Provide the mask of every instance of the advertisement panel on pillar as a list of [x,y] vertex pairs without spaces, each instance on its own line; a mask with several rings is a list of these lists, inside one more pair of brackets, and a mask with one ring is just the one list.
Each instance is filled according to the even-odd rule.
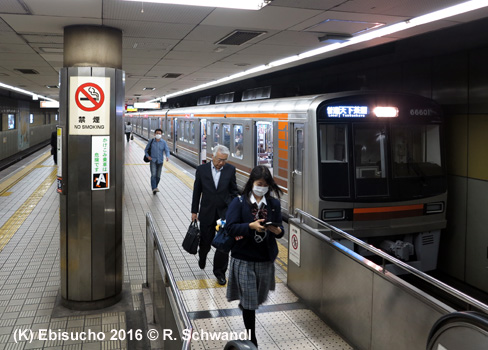
[[110,135],[110,78],[106,77],[76,76],[70,77],[69,120],[69,135]]
[[110,136],[92,136],[92,163],[91,167],[92,171],[92,190],[104,190],[109,189],[109,185],[110,153]]
[[62,185],[62,140],[63,130],[61,127],[57,127],[56,134],[56,148],[55,152],[57,152],[57,163],[58,161],[57,168],[57,190],[58,194],[63,192]]

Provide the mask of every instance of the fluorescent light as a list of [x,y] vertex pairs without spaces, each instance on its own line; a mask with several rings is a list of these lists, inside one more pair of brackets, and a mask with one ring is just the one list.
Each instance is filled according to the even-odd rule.
[[419,25],[436,21],[461,14],[472,11],[488,6],[487,0],[472,0],[440,10],[424,15],[414,18],[407,22],[413,25]]
[[2,87],[6,89],[18,92],[22,94],[28,95],[32,96],[37,95],[37,97],[43,99],[56,102],[59,102],[55,100],[41,95],[38,95],[32,92],[18,88],[2,83],[0,83],[0,87]]
[[40,108],[59,108],[59,102],[57,101],[40,101]]
[[300,60],[302,58],[298,55],[293,55],[295,56],[292,56],[274,61],[269,63],[268,66],[273,67],[281,66],[282,65],[296,61]]
[[[142,0],[144,2],[181,5],[196,6],[214,7],[223,8],[227,8],[249,10],[259,10],[270,3],[272,0]],[[141,0],[123,0],[124,1],[130,1],[141,2]]]
[[139,109],[160,109],[160,103],[152,102],[135,102],[134,104],[134,108]]
[[[282,65],[334,51],[352,45],[388,35],[418,26],[482,8],[488,7],[488,0],[471,0],[460,4],[404,21],[374,30],[371,30],[363,34],[355,36],[344,42],[331,44],[296,55],[285,58],[260,66],[208,83],[166,95],[160,98],[166,99],[219,84],[233,79],[240,78],[255,73],[273,68]],[[212,1],[205,1],[206,6]],[[124,0],[127,1],[142,1],[140,0]],[[224,3],[229,3],[232,1],[228,0]],[[167,1],[157,1],[161,3]],[[237,3],[242,1],[236,0]],[[196,2],[201,0],[193,0]]]

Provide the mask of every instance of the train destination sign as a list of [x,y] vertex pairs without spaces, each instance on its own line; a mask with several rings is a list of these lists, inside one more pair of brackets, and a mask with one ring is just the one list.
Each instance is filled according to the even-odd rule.
[[70,77],[69,94],[69,135],[109,135],[110,131],[110,78],[106,77],[74,76]]
[[327,106],[327,116],[330,118],[365,118],[368,113],[368,106]]

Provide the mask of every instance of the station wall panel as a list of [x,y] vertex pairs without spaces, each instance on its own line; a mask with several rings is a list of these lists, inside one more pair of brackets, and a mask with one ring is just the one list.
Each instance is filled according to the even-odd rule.
[[488,291],[488,237],[487,233],[488,221],[487,211],[488,205],[488,182],[474,179],[468,179],[467,196],[467,204],[466,208],[467,216],[466,255],[466,282],[484,291]]
[[455,115],[446,117],[446,134],[447,154],[446,159],[448,174],[459,176],[467,176],[468,172],[468,120],[467,115]]
[[488,159],[487,155],[488,145],[488,115],[470,115],[469,120],[469,129],[468,158],[468,177],[481,180],[488,181]]

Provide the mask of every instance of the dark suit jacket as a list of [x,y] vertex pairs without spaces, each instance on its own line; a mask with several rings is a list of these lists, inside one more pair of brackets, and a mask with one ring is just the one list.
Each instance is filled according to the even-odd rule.
[[235,167],[229,164],[225,164],[222,169],[217,190],[215,187],[210,162],[197,166],[194,185],[191,212],[194,213],[200,213],[198,217],[202,225],[212,224],[216,216],[221,218],[225,218],[226,211],[228,206],[232,200],[238,193],[236,181],[236,172]]

